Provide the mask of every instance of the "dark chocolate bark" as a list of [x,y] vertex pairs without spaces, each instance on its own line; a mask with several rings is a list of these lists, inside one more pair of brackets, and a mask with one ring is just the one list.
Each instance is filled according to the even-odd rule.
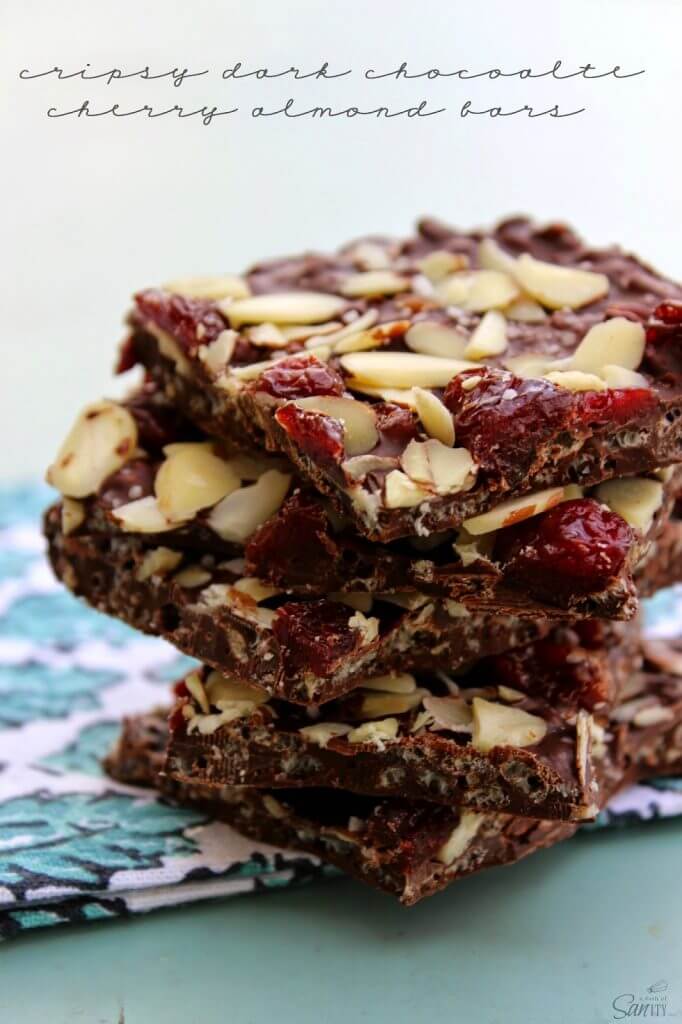
[[60,509],[55,505],[47,514],[45,522],[50,561],[57,576],[76,594],[98,610],[117,617],[143,632],[163,636],[182,651],[285,700],[306,704],[323,703],[355,687],[358,677],[413,665],[454,668],[488,654],[498,653],[543,635],[549,627],[549,621],[468,612],[457,602],[428,600],[419,595],[413,608],[395,604],[389,595],[375,602],[367,615],[337,600],[317,599],[290,600],[284,594],[259,600],[235,586],[243,577],[226,563],[195,564],[179,571],[184,575],[146,574],[150,550],[134,538],[102,532],[63,534]]
[[[487,237],[481,232],[465,234],[425,221],[414,238],[381,246],[389,267],[384,273],[401,277],[394,294],[350,295],[349,279],[367,260],[355,245],[333,256],[306,256],[255,267],[243,280],[254,296],[290,292],[345,294],[337,312],[325,320],[345,329],[358,318],[375,317],[367,350],[340,352],[335,346],[349,347],[348,333],[339,343],[317,323],[306,336],[273,341],[248,328],[254,317],[237,315],[238,307],[159,290],[140,293],[121,364],[124,369],[140,361],[183,412],[211,434],[266,445],[287,455],[307,479],[374,541],[429,534],[457,526],[511,498],[558,485],[589,485],[618,476],[643,474],[682,458],[681,382],[682,289],[618,249],[592,250],[561,224],[541,229],[519,219],[502,224]],[[404,339],[408,332],[423,322],[449,327],[468,343],[481,322],[482,309],[470,296],[449,301],[424,275],[424,259],[435,253],[450,255],[454,277],[481,270],[481,242],[486,237],[501,247],[501,264],[520,255],[603,277],[604,291],[572,308],[557,308],[557,297],[547,298],[535,321],[507,318],[505,351],[478,357],[472,370],[441,371],[435,384],[423,367],[396,370],[395,359],[379,368],[356,357],[415,355],[424,355],[423,343]],[[414,501],[406,497],[404,454],[409,443],[430,437],[409,396],[419,382],[445,406],[439,419],[450,417],[456,444],[470,454],[473,468],[458,483],[420,479],[423,495],[410,477]],[[584,335],[604,321],[627,321],[647,331],[638,377],[606,376],[606,390],[572,390],[586,385],[561,375]],[[348,443],[350,429],[318,404],[320,399],[352,400],[354,419],[371,420],[376,442],[359,448]],[[517,359],[530,353],[561,365],[558,378],[528,377]],[[220,362],[211,347],[234,327],[228,358]],[[387,477],[399,471],[400,496],[388,495]],[[281,361],[251,371],[247,368],[276,356]],[[362,470],[356,456],[359,450],[370,458]],[[615,367],[622,354],[614,349]]]
[[[573,497],[523,521],[474,537],[452,530],[428,539],[414,538],[374,545],[333,514],[327,502],[315,492],[301,487],[290,465],[258,454],[234,455],[178,422],[173,430],[172,411],[149,386],[122,405],[133,412],[140,432],[131,458],[102,481],[96,492],[70,505],[80,511],[78,521],[68,524],[70,534],[100,531],[133,537],[144,545],[186,552],[188,559],[244,560],[243,572],[283,591],[321,596],[336,592],[415,593],[453,599],[474,610],[519,616],[563,618],[592,617],[629,618],[637,607],[632,571],[642,574],[652,546],[668,522],[680,484],[678,471],[641,480],[640,486],[654,491],[655,507],[645,524],[630,526],[617,511],[607,506],[600,490]],[[253,523],[238,536],[225,530],[224,520],[216,518],[222,503],[199,509],[175,524],[160,516],[143,530],[126,521],[126,511],[142,502],[156,502],[155,489],[174,459],[178,443],[193,451],[200,461],[210,449],[209,469],[214,473],[233,471],[240,485],[229,501],[248,494]],[[256,492],[267,475],[279,481],[274,503]],[[210,474],[203,463],[199,464],[210,484]],[[650,571],[643,578],[655,583]],[[191,471],[185,463],[183,480]]]
[[500,656],[483,659],[456,679],[444,673],[396,674],[360,681],[359,688],[310,715],[305,709],[278,702],[252,703],[249,693],[208,669],[193,672],[176,689],[180,698],[172,715],[166,773],[184,783],[216,786],[295,787],[333,787],[364,794],[430,801],[541,818],[582,820],[593,816],[600,801],[595,770],[603,749],[608,710],[642,663],[635,630],[585,623],[580,634],[569,627],[556,629],[545,639]]
[[[213,789],[183,785],[160,774],[167,726],[161,713],[125,719],[122,735],[106,762],[107,771],[122,782],[159,787],[166,796],[179,803],[200,804],[206,811],[252,838],[279,846],[307,851],[410,905],[446,887],[451,882],[486,867],[513,863],[529,854],[571,836],[579,826],[571,822],[542,821],[499,814],[481,814],[430,804],[364,797],[335,790],[277,790],[273,792],[244,788]],[[647,700],[653,725],[637,726],[632,715],[611,725],[605,736],[605,750],[599,764],[600,794],[604,801],[622,787],[640,779],[679,772],[682,761],[682,743],[678,679],[650,666],[651,670],[632,683],[633,700]],[[658,651],[659,660],[666,661],[665,651]],[[656,723],[653,708],[659,709]]]

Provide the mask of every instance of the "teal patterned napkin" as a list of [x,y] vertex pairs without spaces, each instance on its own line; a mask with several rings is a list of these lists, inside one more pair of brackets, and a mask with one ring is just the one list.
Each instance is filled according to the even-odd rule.
[[[27,928],[99,919],[218,896],[291,884],[323,871],[313,858],[254,843],[197,811],[173,808],[148,791],[117,784],[102,774],[99,762],[115,736],[122,714],[146,710],[167,700],[168,685],[192,663],[162,641],[141,636],[125,626],[85,608],[54,580],[44,557],[38,521],[51,495],[45,487],[30,486],[0,492],[0,938],[8,938]],[[658,786],[637,786],[614,801],[603,817],[604,823],[682,814],[682,780],[667,780]],[[652,631],[662,635],[677,633],[682,616],[682,589],[667,591],[650,603],[647,612]]]

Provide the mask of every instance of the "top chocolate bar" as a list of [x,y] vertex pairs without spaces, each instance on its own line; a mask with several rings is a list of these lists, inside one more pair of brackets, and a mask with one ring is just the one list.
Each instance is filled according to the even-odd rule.
[[284,452],[303,475],[374,541],[428,535],[463,525],[472,536],[490,529],[489,513],[506,526],[559,499],[566,484],[591,485],[614,477],[641,474],[682,461],[682,288],[617,248],[591,250],[563,224],[536,227],[524,218],[504,221],[491,232],[462,233],[427,219],[412,238],[399,242],[376,238],[357,242],[332,255],[309,254],[257,265],[244,275],[182,280],[137,295],[119,365],[121,372],[140,362],[189,418],[211,435]]

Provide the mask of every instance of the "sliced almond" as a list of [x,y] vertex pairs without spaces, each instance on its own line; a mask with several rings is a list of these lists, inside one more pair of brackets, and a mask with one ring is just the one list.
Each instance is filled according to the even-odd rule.
[[351,260],[362,270],[383,270],[390,267],[391,259],[390,254],[387,248],[377,243],[367,241],[363,241],[356,244],[348,254]]
[[425,709],[433,718],[434,728],[459,733],[466,733],[471,732],[473,725],[473,719],[471,707],[464,699],[457,697],[442,697],[428,696],[423,699],[423,705]]
[[472,703],[473,721],[472,746],[485,753],[497,746],[508,746],[525,747],[538,744],[546,735],[547,726],[544,720],[517,707],[494,703],[476,696]]
[[164,331],[152,322],[148,321],[145,325],[145,330],[155,338],[160,354],[174,364],[179,375],[184,376],[189,376],[191,372],[191,363],[176,340],[171,335]]
[[160,510],[156,497],[148,496],[118,507],[111,514],[125,532],[148,533],[160,533],[176,529],[178,524],[169,522]]
[[421,689],[409,694],[374,693],[363,696],[359,714],[368,719],[406,713],[421,704],[422,696],[429,691]]
[[385,675],[375,676],[369,679],[363,679],[359,685],[364,689],[375,690],[381,692],[396,694],[410,694],[416,691],[416,681],[414,676],[408,673],[390,673]]
[[173,578],[173,582],[184,588],[192,589],[203,586],[211,581],[211,573],[199,565],[189,565],[176,574]]
[[464,526],[469,533],[475,535],[486,534],[494,530],[509,526],[545,511],[551,508],[563,500],[565,490],[561,487],[555,487],[505,501],[488,512],[477,516],[465,521]]
[[[227,379],[229,385],[231,378],[235,378],[239,381],[246,381],[256,380],[262,373],[276,365],[288,357],[288,355],[283,355],[275,358],[238,366],[230,367],[230,373],[231,377]],[[316,350],[315,355],[319,355]]]
[[424,428],[428,435],[449,447],[454,446],[455,438],[454,421],[451,413],[433,392],[415,386],[413,390],[417,412]]
[[504,360],[504,366],[518,377],[524,378],[540,378],[548,371],[551,361],[545,356],[535,353],[525,353]]
[[515,277],[524,290],[546,307],[553,309],[571,308],[577,309],[607,295],[609,290],[609,280],[605,275],[577,268],[561,266],[538,260],[528,254],[522,254],[517,260],[515,266]]
[[281,505],[288,491],[291,481],[291,475],[273,469],[263,473],[255,483],[234,491],[228,495],[213,508],[207,523],[223,540],[243,543],[260,526],[276,512]]
[[167,520],[178,523],[192,519],[199,510],[213,506],[225,496],[240,488],[240,480],[228,463],[210,452],[202,444],[188,445],[179,450],[172,451],[162,464],[156,476],[154,486],[160,509]]
[[315,743],[319,747],[325,748],[331,739],[344,736],[351,732],[352,727],[343,723],[325,722],[321,722],[312,725],[303,727],[299,729],[299,733],[311,742]]
[[492,309],[504,308],[519,296],[519,289],[514,279],[508,274],[495,270],[479,270],[451,275],[435,287],[439,300],[446,305],[454,305],[469,311],[482,313]]
[[368,645],[374,642],[377,638],[379,634],[379,619],[375,617],[367,617],[361,610],[356,610],[354,615],[349,618],[348,623],[350,628],[359,632],[361,639],[362,645]]
[[397,467],[398,461],[396,457],[390,456],[363,455],[354,457],[343,462],[342,467],[346,474],[353,479],[362,479],[370,473],[389,471]]
[[256,704],[266,703],[269,699],[269,694],[257,687],[244,684],[214,669],[208,675],[205,682],[205,688],[211,704],[217,707],[221,701],[250,701]]
[[452,253],[446,250],[435,250],[416,263],[417,267],[426,278],[433,283],[439,282],[449,275],[459,271],[469,269],[469,259],[467,255],[460,253]]
[[65,536],[74,532],[83,522],[86,516],[85,507],[83,503],[77,500],[65,496],[62,500],[61,505],[61,523],[62,531]]
[[246,595],[251,598],[257,603],[268,599],[282,592],[277,588],[265,584],[255,577],[243,577],[233,584],[234,589],[241,593]]
[[566,370],[564,371],[555,371],[549,372],[544,375],[546,379],[556,386],[560,387],[573,392],[598,391],[606,390],[607,386],[602,378],[592,373],[588,373],[577,370]]
[[401,457],[401,465],[406,474],[417,483],[431,486],[438,494],[454,493],[463,489],[472,482],[475,469],[473,460],[469,452],[462,448],[449,448],[436,439],[431,439],[425,442],[410,441]]
[[650,388],[649,383],[643,375],[635,371],[617,365],[607,364],[600,369],[599,375],[605,382],[609,388],[619,389],[638,388]]
[[437,852],[437,859],[447,866],[451,865],[464,854],[476,836],[485,818],[483,813],[466,810],[460,812],[459,822],[446,841]]
[[397,738],[399,726],[398,719],[391,717],[382,720],[364,723],[351,731],[347,736],[348,742],[353,744],[360,743],[367,743],[382,749],[386,743]]
[[461,558],[464,568],[479,560],[491,560],[495,541],[495,530],[475,537],[468,532],[465,527],[461,527],[453,544],[453,550]]
[[347,389],[393,404],[403,405],[416,411],[416,400],[414,396],[412,388],[379,388],[366,385],[354,378],[349,378],[345,381]]
[[136,449],[138,441],[138,428],[135,420],[127,409],[116,403],[104,400],[88,406],[80,413],[58,452],[56,459],[47,471],[47,481],[64,495],[73,498],[84,498],[96,492],[107,477],[122,467],[132,456]]
[[607,364],[613,364],[635,371],[642,361],[645,345],[645,332],[642,325],[621,317],[615,317],[592,326],[585,335],[572,355],[570,368],[588,373],[600,374],[601,368]]
[[385,504],[387,508],[407,508],[416,506],[432,496],[432,492],[426,488],[421,486],[400,470],[393,470],[386,477],[384,482],[385,498]]
[[392,351],[388,352],[359,352],[341,356],[340,361],[344,370],[360,383],[379,388],[389,387],[408,388],[415,386],[427,388],[445,387],[454,375],[476,367],[476,363],[460,360],[443,358],[410,352]]
[[258,346],[275,349],[282,349],[287,347],[290,343],[287,337],[278,326],[272,323],[267,322],[248,328],[245,333],[249,341]]
[[660,481],[642,477],[631,477],[607,481],[598,486],[595,493],[596,498],[606,504],[630,525],[646,534],[651,526],[655,515],[663,503],[664,491],[663,485]]
[[169,282],[163,285],[164,290],[187,297],[209,300],[234,299],[243,299],[250,295],[250,291],[247,281],[240,276],[228,274],[211,276],[209,275],[184,277]]
[[237,332],[226,329],[219,334],[215,340],[208,345],[201,346],[198,351],[198,358],[210,373],[215,376],[221,374],[226,368],[232,356],[238,336]]
[[155,575],[163,575],[174,570],[182,560],[182,553],[165,547],[158,547],[147,552],[142,560],[135,573],[135,578],[141,582]]
[[452,327],[433,321],[424,320],[413,324],[405,334],[405,342],[409,349],[418,353],[445,358],[462,359],[465,348],[468,342],[468,338],[466,334]]
[[385,339],[373,331],[368,330],[354,333],[347,336],[334,344],[334,354],[341,354],[360,351],[366,351],[383,347],[385,343]]
[[299,291],[263,294],[235,301],[220,307],[232,326],[237,328],[244,324],[256,324],[269,322],[279,324],[316,324],[331,320],[346,308],[347,302],[338,296],[316,292]]
[[497,689],[500,698],[509,703],[515,703],[524,698],[524,694],[518,690],[501,684]]
[[199,706],[203,714],[210,714],[210,704],[201,678],[198,672],[192,672],[185,677],[184,683],[191,696]]
[[491,310],[484,315],[472,334],[463,354],[465,359],[480,360],[499,355],[507,349],[507,325],[505,317],[499,312],[495,310]]
[[384,295],[391,295],[410,289],[410,283],[409,279],[390,270],[371,270],[348,276],[342,283],[340,289],[341,293],[349,298],[376,297]]
[[229,702],[225,701],[219,714],[197,715],[190,719],[187,726],[188,734],[198,732],[202,735],[212,735],[223,726],[243,717],[247,717],[253,712],[255,705],[249,701],[241,701]]
[[379,439],[374,411],[367,404],[352,398],[321,396],[313,396],[296,400],[296,406],[307,411],[317,412],[341,422],[343,427],[345,452],[351,457],[365,454],[375,447]]
[[517,322],[539,323],[547,319],[547,314],[540,304],[529,298],[521,296],[504,309],[504,313],[508,319]]
[[478,260],[482,268],[495,271],[502,272],[514,277],[515,268],[516,262],[514,258],[501,248],[501,246],[492,237],[487,237],[480,242],[478,248]]
[[[314,347],[325,342],[333,345],[356,334],[360,334],[376,324],[378,313],[376,309],[371,309],[345,324],[334,322],[317,326],[313,328],[308,328],[307,340],[305,344],[305,348]],[[297,336],[292,336],[292,328],[283,327],[282,331],[289,340],[299,340]],[[296,329],[300,333],[301,327]]]

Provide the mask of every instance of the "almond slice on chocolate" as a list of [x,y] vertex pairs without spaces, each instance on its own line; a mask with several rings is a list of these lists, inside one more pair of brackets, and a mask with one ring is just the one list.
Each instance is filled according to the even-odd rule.
[[347,378],[345,383],[348,390],[361,393],[361,394],[380,399],[384,402],[403,405],[415,411],[417,410],[416,401],[413,392],[413,388],[379,388],[366,385],[354,378]]
[[510,320],[518,322],[537,323],[541,322],[547,319],[547,314],[540,304],[529,298],[522,295],[503,310],[505,315]]
[[485,754],[496,746],[509,746],[524,747],[536,745],[543,739],[547,731],[546,722],[539,717],[531,714],[518,707],[499,704],[475,696],[472,703],[473,722],[472,745]]
[[190,361],[174,338],[151,321],[145,323],[145,330],[154,337],[157,343],[159,353],[165,358],[172,362],[180,376],[188,376],[192,373]]
[[291,482],[291,475],[272,469],[262,474],[255,483],[232,492],[220,501],[212,510],[208,519],[208,524],[223,540],[243,543],[260,526],[276,512],[284,500]]
[[183,277],[169,282],[162,286],[166,291],[187,297],[207,300],[242,299],[250,296],[250,291],[247,281],[239,275],[225,274],[223,275],[210,275]]
[[557,386],[573,392],[596,391],[606,390],[607,386],[605,382],[601,377],[594,374],[576,370],[565,370],[563,371],[552,371],[545,374],[545,379]]
[[81,501],[64,496],[61,503],[61,525],[63,534],[66,536],[74,532],[82,524],[86,517],[85,506]]
[[208,675],[204,684],[207,695],[213,705],[219,706],[218,702],[227,701],[250,701],[256,704],[268,703],[269,697],[267,693],[257,687],[244,684],[214,669]]
[[422,696],[430,692],[424,689],[417,689],[412,693],[403,694],[385,693],[372,693],[363,696],[359,714],[368,719],[406,713],[421,704]]
[[408,673],[390,673],[365,679],[358,683],[363,689],[375,690],[381,692],[396,694],[408,694],[413,693],[417,690],[415,677]]
[[237,331],[226,329],[219,334],[215,340],[208,345],[201,345],[198,351],[198,358],[212,375],[217,376],[224,371],[231,359],[238,337]]
[[456,306],[471,312],[483,313],[489,310],[503,308],[519,296],[519,288],[515,280],[509,274],[494,270],[479,270],[454,274],[447,278],[436,286],[436,294],[443,304]]
[[157,472],[154,487],[160,510],[167,520],[178,523],[192,519],[202,509],[210,507],[240,487],[240,480],[228,463],[206,449],[204,444],[184,444],[181,450],[172,450]]
[[405,473],[415,482],[431,487],[439,494],[455,493],[463,489],[472,482],[475,471],[473,459],[467,449],[447,447],[435,438],[424,442],[411,440],[401,457],[401,466]]
[[564,308],[577,309],[589,304],[608,294],[609,288],[609,281],[606,275],[574,267],[561,266],[538,260],[528,254],[523,254],[516,260],[514,274],[516,279],[524,290],[544,306],[554,310]]
[[595,497],[606,504],[630,525],[645,534],[650,529],[654,516],[663,503],[664,493],[663,485],[660,481],[642,477],[628,477],[604,482],[597,487]]
[[163,547],[158,547],[147,552],[135,572],[135,577],[138,581],[142,582],[156,575],[162,576],[174,570],[182,560],[182,552]]
[[505,317],[499,312],[495,310],[491,310],[484,315],[472,334],[463,352],[464,358],[478,361],[491,357],[499,355],[507,349],[507,325]]
[[602,367],[609,363],[634,371],[639,367],[643,357],[645,345],[645,331],[641,323],[636,323],[623,317],[614,317],[591,327],[580,342],[570,359],[570,369],[599,375]]
[[169,522],[161,512],[156,497],[148,496],[120,506],[112,511],[111,515],[125,532],[146,533],[159,533],[169,531],[177,528],[178,524]]
[[433,492],[417,483],[405,473],[399,470],[392,470],[386,477],[384,482],[385,504],[387,508],[407,508],[416,506],[433,496]]
[[410,289],[410,279],[389,270],[381,270],[371,270],[351,275],[341,283],[340,290],[344,296],[351,298],[360,298],[365,297],[369,298],[395,294]]
[[465,521],[463,525],[469,533],[475,536],[488,533],[501,528],[512,525],[549,509],[563,500],[564,496],[564,487],[554,487],[527,495],[507,500],[486,513],[473,517]]
[[366,743],[376,746],[381,749],[389,742],[397,738],[399,727],[398,718],[391,717],[382,720],[366,722],[355,728],[346,736],[349,743]]
[[433,283],[441,281],[449,275],[469,268],[470,262],[468,256],[462,253],[452,253],[446,250],[436,250],[417,262],[416,266],[427,279]]
[[96,492],[107,477],[122,467],[132,456],[137,446],[138,432],[136,421],[126,408],[114,402],[105,400],[86,406],[79,415],[60,448],[55,461],[47,471],[47,481],[64,495],[73,498],[84,498]]
[[478,244],[478,260],[482,268],[496,271],[504,273],[514,277],[516,260],[512,256],[502,249],[500,245],[491,237],[486,237]]
[[228,319],[232,327],[237,328],[244,324],[274,323],[279,324],[316,324],[331,320],[346,308],[347,304],[341,297],[325,293],[298,291],[263,294],[231,302],[220,308]]
[[184,588],[191,589],[202,587],[209,583],[212,578],[210,572],[201,566],[196,564],[191,564],[184,568],[173,577],[173,582]]
[[385,246],[369,241],[364,241],[356,244],[347,254],[353,262],[362,270],[370,271],[384,270],[390,267],[391,263],[391,256],[389,251]]
[[541,378],[549,369],[552,361],[546,356],[536,353],[525,353],[517,356],[506,358],[503,363],[505,367],[517,376],[523,378]]
[[470,733],[473,727],[473,717],[471,708],[467,701],[459,697],[436,697],[431,695],[424,698],[422,702],[425,709],[432,716],[433,724],[429,727],[436,730],[441,729],[458,733]]
[[265,584],[256,577],[242,577],[233,584],[234,589],[250,598],[256,603],[266,600],[282,592],[279,589]]
[[447,867],[464,854],[476,836],[486,816],[482,813],[463,809],[460,813],[459,822],[446,841],[437,852],[437,859]]
[[415,352],[442,358],[461,359],[468,340],[467,335],[452,327],[433,321],[424,320],[413,324],[405,334],[405,342],[409,349]]
[[605,381],[607,387],[617,389],[642,388],[649,388],[650,384],[644,376],[637,372],[618,365],[610,364],[602,366],[599,372],[599,376]]
[[343,723],[325,722],[320,722],[312,725],[303,727],[299,729],[299,733],[308,740],[323,748],[327,746],[330,740],[335,738],[344,736],[351,732],[352,726]]
[[319,413],[339,421],[343,425],[345,451],[350,457],[366,454],[375,447],[379,439],[374,412],[368,405],[353,398],[322,396],[312,396],[294,401],[297,407],[307,411]]
[[417,386],[426,388],[445,387],[453,376],[466,370],[476,368],[477,364],[467,361],[443,358],[410,352],[392,351],[388,352],[359,352],[341,356],[340,362],[344,370],[359,383],[378,388],[392,387],[403,388],[410,388]]
[[449,447],[454,446],[455,438],[454,421],[451,413],[433,392],[421,388],[415,387],[413,391],[417,413],[427,434]]

